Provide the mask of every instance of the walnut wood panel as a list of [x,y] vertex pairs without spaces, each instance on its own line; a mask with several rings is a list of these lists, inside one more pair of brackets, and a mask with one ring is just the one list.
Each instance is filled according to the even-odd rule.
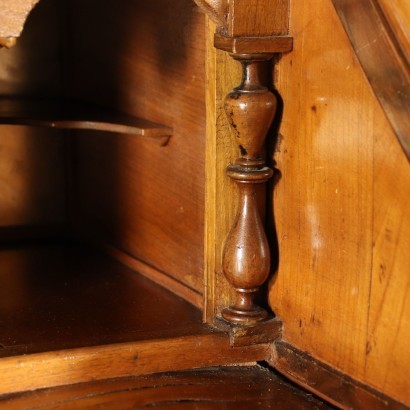
[[[400,43],[396,39],[396,32],[400,33],[400,27],[396,24],[390,24],[376,1],[368,0],[353,1],[345,0],[332,0],[344,26],[357,56],[372,87],[405,152],[410,160],[410,55],[400,47]],[[406,9],[405,5],[400,9]]]
[[157,407],[171,409],[220,409],[231,410],[252,408],[261,410],[279,408],[296,410],[325,409],[330,407],[304,392],[298,390],[278,376],[258,366],[245,367],[222,367],[182,372],[162,373],[162,374],[96,382],[92,382],[84,384],[37,391],[0,398],[0,408],[10,410],[20,409],[29,407],[33,408],[86,409],[100,407],[113,409]]
[[203,292],[203,238],[204,182],[205,103],[204,84],[204,16],[191,0],[149,2],[145,1],[123,1],[120,8],[115,0],[102,2],[96,1],[73,1],[68,5],[71,12],[71,36],[68,40],[71,52],[70,69],[72,75],[71,94],[109,106],[130,114],[172,127],[174,132],[171,142],[164,148],[126,136],[91,136],[84,138],[79,133],[73,147],[74,152],[75,218],[78,226],[83,226],[90,232],[159,270],[175,277],[178,281],[199,292]]
[[270,284],[270,305],[284,323],[284,339],[354,378],[370,385],[402,402],[410,403],[408,379],[401,376],[408,371],[409,354],[408,297],[409,274],[405,257],[409,248],[408,238],[410,169],[391,128],[374,96],[335,11],[327,1],[308,2],[302,1],[292,6],[292,27],[295,34],[294,51],[280,60],[277,76],[277,86],[285,102],[280,141],[276,148],[275,159],[282,176],[275,189],[275,215],[279,244],[279,271]]

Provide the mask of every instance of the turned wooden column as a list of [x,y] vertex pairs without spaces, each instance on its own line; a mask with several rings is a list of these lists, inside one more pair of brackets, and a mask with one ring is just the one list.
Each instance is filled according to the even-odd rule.
[[277,101],[275,96],[266,86],[265,72],[272,54],[231,54],[232,57],[241,62],[243,71],[242,83],[227,95],[225,101],[225,109],[230,125],[241,155],[234,164],[228,166],[227,171],[228,176],[237,184],[239,191],[239,198],[238,211],[234,222],[226,241],[223,254],[223,268],[225,276],[236,292],[236,302],[231,306],[223,310],[222,314],[223,318],[232,323],[243,325],[251,325],[269,318],[268,313],[254,302],[255,295],[268,277],[270,269],[270,251],[263,224],[261,206],[264,202],[265,194],[265,184],[273,174],[273,170],[266,166],[264,145],[266,136],[276,112]]

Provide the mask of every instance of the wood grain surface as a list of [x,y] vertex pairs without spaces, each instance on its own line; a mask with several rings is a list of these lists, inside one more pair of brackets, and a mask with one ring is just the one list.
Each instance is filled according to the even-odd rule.
[[[367,78],[393,129],[402,145],[405,152],[410,160],[410,55],[407,44],[403,38],[407,39],[406,35],[410,37],[410,32],[404,34],[401,26],[392,14],[391,7],[384,7],[389,13],[387,18],[377,1],[367,0],[352,1],[348,0],[333,0],[334,5],[346,31]],[[407,6],[398,7],[398,13],[405,11]],[[402,41],[398,40],[398,36]]]
[[280,61],[277,76],[277,86],[283,98],[284,106],[280,143],[276,147],[275,159],[282,176],[274,191],[275,215],[279,244],[279,271],[271,282],[269,295],[271,307],[284,322],[284,339],[348,375],[370,385],[402,402],[409,404],[410,381],[405,377],[410,361],[409,337],[409,273],[408,262],[410,209],[408,205],[410,181],[410,166],[383,112],[374,96],[335,11],[329,2],[318,0],[313,8],[308,0],[294,4],[291,11],[295,50]]
[[191,0],[147,2],[143,1],[123,1],[120,8],[115,0],[86,2],[74,0],[68,5],[73,19],[69,23],[71,33],[69,38],[71,83],[70,88],[73,95],[115,108],[120,111],[172,127],[174,132],[170,142],[165,148],[148,141],[137,141],[130,136],[108,135],[103,141],[99,135],[83,137],[82,133],[76,133],[73,145],[74,159],[73,168],[74,204],[73,219],[77,226],[159,270],[198,292],[203,293],[203,249],[205,106],[204,80],[205,66],[204,16]]
[[259,366],[247,367],[222,367],[191,371],[166,373],[155,375],[87,383],[14,395],[7,397],[0,397],[0,409],[18,410],[34,408],[45,409],[74,409],[109,408],[114,410],[131,408],[136,409],[151,407],[173,409],[223,409],[227,410],[246,409],[273,409],[277,408],[293,410],[326,409],[330,407],[306,393],[295,388],[276,375]]

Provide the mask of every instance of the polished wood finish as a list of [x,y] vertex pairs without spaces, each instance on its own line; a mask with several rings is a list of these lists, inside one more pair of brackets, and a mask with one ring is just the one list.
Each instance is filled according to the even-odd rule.
[[77,129],[101,131],[127,134],[159,139],[165,146],[172,134],[172,129],[168,127],[121,113],[115,111],[107,108],[82,102],[72,101],[58,101],[52,100],[48,101],[42,100],[1,98],[0,101],[0,124],[36,126],[61,129]]
[[402,410],[409,409],[407,406],[372,388],[349,377],[324,363],[317,360],[308,354],[297,349],[285,342],[280,341],[275,344],[275,351],[274,358],[271,364],[278,371],[288,378],[309,391],[331,403],[335,406],[342,409],[393,409]]
[[[272,196],[268,197],[268,221],[277,221],[280,257],[279,271],[268,286],[270,305],[284,319],[283,338],[311,354],[303,364],[314,378],[293,379],[309,388],[324,380],[317,358],[339,370],[394,397],[397,401],[408,402],[408,379],[404,377],[408,360],[408,245],[409,215],[406,205],[410,183],[408,163],[369,88],[333,9],[324,1],[302,1],[292,5],[293,30],[296,36],[294,54],[282,57],[273,75],[284,100],[284,114],[276,151],[277,171],[274,213]],[[84,137],[79,131],[64,148],[74,155],[61,186],[67,186],[67,219],[81,233],[115,245],[110,252],[130,266],[145,269],[145,274],[200,306],[202,283],[202,230],[204,205],[203,188],[204,108],[203,104],[203,19],[189,1],[125,2],[120,10],[112,0],[102,2],[73,0],[65,3],[63,36],[55,37],[55,18],[48,36],[65,51],[42,66],[49,68],[46,76],[37,69],[32,72],[3,69],[1,89],[4,94],[81,97],[129,114],[172,126],[175,136],[164,150],[126,135]],[[54,264],[53,256],[48,261],[53,271],[42,284],[40,293],[50,291],[45,299],[24,296],[42,280],[36,273],[24,281],[22,272],[44,270],[42,258],[15,258],[11,265],[20,272],[6,276],[5,282],[17,298],[5,298],[7,311],[26,298],[37,310],[28,326],[17,312],[22,344],[9,343],[0,362],[1,389],[5,392],[106,378],[215,365],[236,364],[265,360],[285,370],[288,362],[278,361],[271,343],[282,334],[279,319],[262,321],[251,327],[229,326],[216,331],[200,323],[200,312],[192,306],[182,309],[182,315],[195,312],[195,320],[177,328],[174,311],[146,291],[143,309],[136,315],[138,300],[131,307],[118,296],[139,295],[134,289],[108,292],[111,282],[104,274],[112,263],[92,263],[91,285],[71,272],[66,281],[65,272],[76,259]],[[259,217],[264,215],[264,186],[250,183],[237,193],[222,170],[237,157],[236,139],[242,146],[242,157],[229,173],[241,183],[255,174],[266,179],[270,173],[259,172],[264,166],[263,138],[248,139],[259,126],[264,129],[260,105],[250,125],[232,100],[228,112],[234,132],[238,124],[250,132],[229,140],[229,126],[221,107],[226,93],[236,82],[239,71],[222,51],[211,51],[213,25],[207,22],[207,152],[205,288],[205,316],[211,323],[235,297],[222,275],[223,266],[231,282],[243,286],[243,269],[230,257],[245,240],[255,250],[257,270],[248,262],[249,285],[259,285],[269,269],[266,241]],[[266,52],[267,47],[288,47],[288,2],[268,0],[222,2],[203,0],[201,6],[215,11],[220,46],[230,51]],[[102,300],[113,309],[102,316],[90,307],[91,299],[79,304],[82,320],[90,313],[93,320],[83,328],[77,310],[65,302],[75,294],[93,295],[103,287]],[[119,325],[129,316],[149,321],[149,325],[128,333],[124,327],[111,334],[112,317],[120,310]],[[24,53],[18,54],[18,45],[3,61],[5,67],[24,67]],[[222,264],[222,245],[237,213],[238,228],[227,242],[225,258]],[[37,335],[41,316],[54,332]],[[74,312],[80,325],[77,336],[68,326]],[[255,67],[262,55],[243,58]],[[24,341],[25,336],[45,338],[31,344]],[[66,282],[80,285],[61,290]],[[95,325],[97,338],[88,336]],[[232,311],[224,316],[237,320]],[[274,228],[267,233],[274,240]],[[108,303],[117,295],[114,307]],[[268,40],[254,39],[261,35]]]
[[[404,37],[401,28],[389,23],[377,1],[369,0],[332,0],[352,44],[354,50],[374,91],[408,158],[410,159],[410,52],[406,45],[402,48],[401,43],[396,40],[395,32]],[[406,9],[406,5],[402,5],[400,9]]]
[[287,409],[292,410],[325,409],[330,407],[306,393],[297,389],[276,375],[259,366],[245,367],[221,367],[181,372],[164,373],[155,375],[94,382],[31,392],[4,397],[0,397],[0,409],[15,410],[25,408],[37,408],[82,409],[101,408],[118,409],[131,408],[135,409],[151,407],[173,409],[223,409],[227,410],[248,409]]
[[279,270],[269,285],[270,306],[284,323],[283,338],[293,345],[355,379],[371,386],[398,401],[410,404],[408,372],[410,360],[409,293],[409,267],[408,262],[410,222],[410,208],[407,201],[410,196],[410,169],[409,164],[363,72],[335,10],[328,1],[317,1],[314,8],[310,1],[301,1],[292,5],[292,24],[295,35],[293,53],[282,56],[275,73],[276,86],[284,101],[284,107],[279,141],[275,148],[276,169],[282,174],[271,196],[275,203],[268,211],[275,219],[279,248]]
[[265,87],[264,76],[271,55],[234,55],[242,63],[243,73],[242,83],[228,94],[225,100],[225,111],[229,121],[233,135],[240,149],[241,157],[237,159],[235,164],[227,167],[227,175],[238,184],[240,194],[238,212],[231,230],[226,240],[223,256],[223,269],[228,281],[236,291],[236,303],[222,312],[223,318],[233,323],[249,325],[267,318],[268,313],[254,303],[254,299],[260,287],[267,279],[270,269],[270,251],[262,223],[260,205],[264,199],[263,184],[272,176],[273,172],[270,168],[266,167],[264,156],[264,144],[266,136],[275,115],[277,103],[276,97]]

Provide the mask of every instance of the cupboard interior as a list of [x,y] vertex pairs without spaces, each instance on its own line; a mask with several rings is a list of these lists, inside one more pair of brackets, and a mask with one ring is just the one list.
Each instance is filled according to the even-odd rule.
[[[147,313],[154,304],[166,310],[166,300],[172,297],[195,326],[201,322],[199,310],[169,292],[147,285],[153,296],[146,299],[147,306],[139,306],[135,281],[145,282],[143,278],[130,278],[130,269],[104,255],[106,250],[127,264],[198,305],[202,304],[203,262],[205,108],[204,94],[205,20],[191,0],[121,1],[42,0],[34,9],[28,18],[23,34],[13,49],[0,49],[0,94],[2,101],[0,112],[0,234],[1,250],[0,267],[4,296],[0,314],[4,334],[0,340],[4,351],[19,352],[60,340],[54,348],[62,348],[62,339],[71,340],[79,330],[72,324],[85,312],[69,303],[77,288],[104,306],[113,286],[114,300],[129,300],[109,314],[113,324],[128,309],[122,329],[112,330],[109,323],[96,323],[105,315],[85,316],[94,324],[85,340],[121,340],[131,333],[145,329],[146,320],[134,329],[138,308]],[[30,328],[23,339],[18,336],[29,321],[34,319],[38,329]],[[11,338],[9,322],[20,323]],[[122,298],[114,292],[124,286]],[[167,296],[155,297],[155,292],[166,292]],[[111,301],[103,312],[114,307]],[[59,301],[58,290],[63,291]]]

